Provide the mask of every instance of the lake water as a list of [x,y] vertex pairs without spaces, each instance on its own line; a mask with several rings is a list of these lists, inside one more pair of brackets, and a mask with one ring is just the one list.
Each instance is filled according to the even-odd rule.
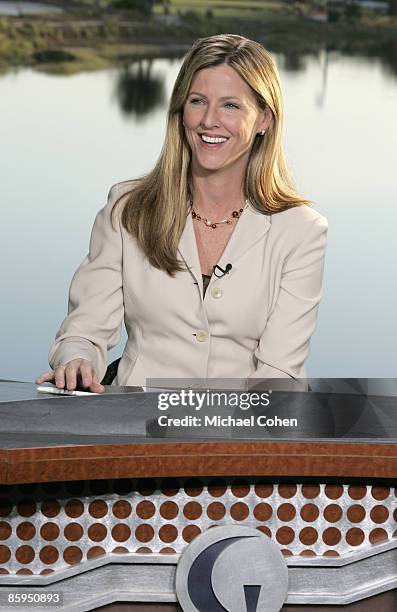
[[[153,166],[164,138],[166,104],[181,61],[163,59],[132,66],[70,76],[55,76],[21,68],[0,77],[1,207],[1,312],[0,325],[1,357],[0,378],[31,380],[47,367],[47,349],[66,311],[67,289],[73,272],[86,253],[92,223],[98,209],[104,205],[111,184],[143,173]],[[324,295],[308,364],[310,377],[396,377],[397,304],[396,259],[397,198],[396,163],[397,137],[395,114],[397,106],[397,75],[378,59],[342,56],[333,52],[315,57],[305,57],[293,72],[283,57],[277,57],[283,83],[286,111],[286,148],[289,162],[301,193],[315,201],[317,209],[329,219],[329,240],[324,283]],[[121,355],[121,346],[111,354]]]
[[11,16],[16,16],[32,14],[49,13],[59,13],[63,12],[63,9],[59,7],[51,5],[33,2],[26,1],[18,2],[9,2],[0,0],[0,15]]

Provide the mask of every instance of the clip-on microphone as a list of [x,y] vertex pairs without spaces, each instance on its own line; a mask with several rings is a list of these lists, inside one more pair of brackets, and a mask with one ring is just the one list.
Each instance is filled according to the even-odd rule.
[[[226,269],[223,269],[218,265],[213,266],[213,271],[214,275],[218,278],[221,278],[228,274],[232,268],[232,264],[228,263],[225,268]],[[221,273],[220,275],[216,273],[217,268]]]

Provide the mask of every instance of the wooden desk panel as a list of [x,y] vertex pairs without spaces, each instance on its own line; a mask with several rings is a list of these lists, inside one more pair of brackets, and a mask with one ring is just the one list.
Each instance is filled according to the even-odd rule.
[[[208,427],[198,431],[193,427],[167,431],[157,425],[158,415],[157,394],[143,393],[141,389],[109,387],[103,396],[83,397],[58,397],[37,393],[35,384],[2,382],[0,388],[0,484],[6,484],[136,477],[231,476],[277,476],[281,477],[397,479],[397,397],[350,394],[305,393],[272,395],[275,409],[299,415],[300,422],[297,430],[260,428],[254,431],[231,428],[223,429]],[[186,416],[186,408],[180,407],[179,416]],[[248,414],[238,409],[238,417]]]
[[194,476],[271,476],[291,476],[333,478],[350,478],[357,477],[369,479],[382,478],[397,479],[397,444],[314,442],[275,442],[271,441],[257,442],[164,442],[115,445],[63,446],[40,448],[9,448],[0,450],[0,484],[7,484],[131,477]]

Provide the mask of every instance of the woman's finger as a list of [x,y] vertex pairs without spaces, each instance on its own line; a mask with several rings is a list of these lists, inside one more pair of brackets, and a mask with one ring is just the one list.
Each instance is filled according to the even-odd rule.
[[91,386],[93,379],[93,375],[94,369],[91,362],[87,360],[82,360],[80,366],[80,375],[82,382],[83,386],[88,388]]
[[74,390],[76,389],[77,379],[77,373],[76,360],[70,361],[72,362],[67,363],[64,371],[66,379],[66,386],[67,390]]
[[49,371],[51,372],[47,372],[43,373],[37,377],[36,382],[36,384],[40,384],[44,382],[53,382],[55,376],[54,371]]
[[102,393],[105,391],[105,387],[98,380],[97,375],[93,367],[93,374],[92,383],[90,387],[90,391],[94,393]]
[[60,366],[56,368],[54,373],[55,383],[58,388],[64,388],[65,386],[65,368],[64,366]]

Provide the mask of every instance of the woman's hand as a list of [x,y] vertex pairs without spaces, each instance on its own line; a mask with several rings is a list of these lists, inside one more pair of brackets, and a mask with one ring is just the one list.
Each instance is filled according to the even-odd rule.
[[79,358],[70,361],[64,365],[58,367],[53,371],[47,372],[42,374],[36,379],[36,383],[40,384],[44,382],[54,382],[57,388],[71,390],[75,390],[78,383],[94,393],[103,393],[105,388],[98,380],[93,364],[85,359]]

